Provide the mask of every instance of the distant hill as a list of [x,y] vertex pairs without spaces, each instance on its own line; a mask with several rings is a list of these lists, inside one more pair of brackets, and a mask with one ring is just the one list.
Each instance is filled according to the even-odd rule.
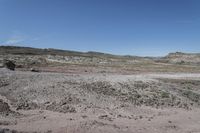
[[122,56],[118,55],[114,55],[106,53],[96,52],[92,51],[86,52],[81,52],[66,50],[54,49],[50,48],[44,49],[27,47],[9,46],[0,46],[0,63],[2,59],[7,59],[14,60],[18,64],[23,65],[42,64],[46,65],[47,64],[57,63],[88,64],[105,64],[121,66],[123,65],[139,63],[147,64],[148,63],[162,63],[173,64],[177,64],[182,65],[180,64],[195,65],[200,64],[200,53],[196,53],[194,54],[177,52],[175,53],[169,53],[167,56],[163,57],[141,57],[128,55]]
[[78,64],[89,64],[98,65],[102,64],[113,65],[124,65],[142,61],[142,62],[147,61],[151,61],[149,60],[151,59],[134,56],[126,56],[114,55],[106,53],[94,52],[95,51],[83,52],[71,51],[67,50],[53,49],[51,48],[45,49],[34,48],[28,47],[8,46],[0,46],[0,62],[2,62],[2,60],[6,59],[14,61],[19,65],[17,66],[25,66],[42,65],[46,65],[59,63]]
[[106,53],[96,52],[95,51],[81,52],[67,50],[63,50],[50,48],[43,49],[37,48],[26,47],[12,46],[0,46],[0,54],[2,55],[7,54],[24,55],[52,55],[69,56],[76,56],[93,57],[97,57],[101,56],[102,57],[119,58],[139,58],[141,57],[133,56],[126,56],[114,55]]

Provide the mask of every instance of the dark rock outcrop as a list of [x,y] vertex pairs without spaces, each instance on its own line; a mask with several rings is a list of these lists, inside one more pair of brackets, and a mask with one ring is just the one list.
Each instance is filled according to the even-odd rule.
[[14,71],[16,66],[14,62],[9,60],[5,60],[4,63],[4,67],[8,68],[9,69]]

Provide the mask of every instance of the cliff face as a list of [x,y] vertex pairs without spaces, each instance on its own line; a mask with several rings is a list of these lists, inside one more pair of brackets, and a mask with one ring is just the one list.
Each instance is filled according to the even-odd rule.
[[165,59],[166,60],[170,63],[186,64],[200,64],[200,54],[196,53],[196,54],[185,53],[178,52],[174,53],[171,53],[166,56]]

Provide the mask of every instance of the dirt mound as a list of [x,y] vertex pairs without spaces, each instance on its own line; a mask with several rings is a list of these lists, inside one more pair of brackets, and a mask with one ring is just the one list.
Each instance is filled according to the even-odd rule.
[[38,108],[38,105],[32,102],[24,101],[19,101],[16,106],[16,110],[27,110],[34,109]]
[[168,87],[163,83],[153,82],[136,81],[134,82],[120,82],[113,84],[110,83],[106,81],[96,81],[94,82],[88,83],[84,83],[81,87],[88,91],[91,95],[95,93],[103,98],[106,97],[113,97],[118,101],[122,102],[123,103],[130,103],[139,106],[143,105],[155,107],[174,107],[189,108],[189,106],[187,102],[181,100],[181,98],[173,93],[174,92],[169,91]]
[[54,102],[52,103],[48,105],[47,104],[46,110],[49,110],[57,112],[66,113],[76,113],[76,109],[73,105],[61,104],[62,105],[57,104]]
[[[10,116],[8,115],[13,116],[19,116],[20,114],[20,113],[13,111],[7,102],[6,102],[1,99],[0,100],[0,115],[5,116]],[[1,121],[0,123],[1,125]]]

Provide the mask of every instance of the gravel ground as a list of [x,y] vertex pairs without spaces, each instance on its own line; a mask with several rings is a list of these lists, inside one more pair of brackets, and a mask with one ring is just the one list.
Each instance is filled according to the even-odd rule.
[[42,132],[91,133],[110,133],[114,132],[125,133],[161,133],[196,133],[200,132],[200,112],[199,108],[200,102],[200,74],[190,73],[160,73],[140,74],[130,75],[108,74],[78,74],[56,73],[40,72],[42,73],[32,72],[12,71],[2,68],[0,70],[0,132]]

